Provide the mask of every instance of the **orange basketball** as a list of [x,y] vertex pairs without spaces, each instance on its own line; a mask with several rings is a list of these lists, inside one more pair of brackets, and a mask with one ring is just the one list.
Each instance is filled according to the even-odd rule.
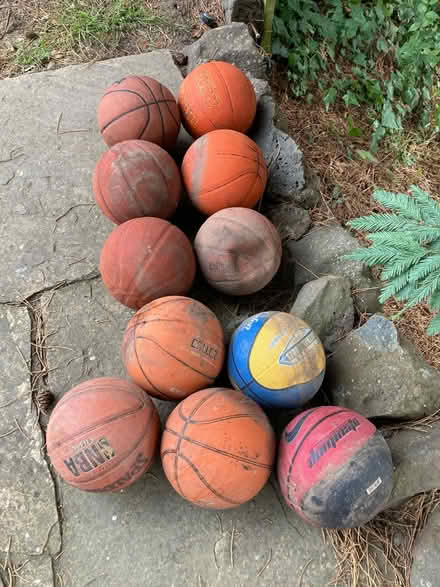
[[187,131],[195,138],[214,130],[221,129],[230,129],[245,133],[251,126],[256,114],[256,94],[250,81],[240,69],[230,63],[219,61],[212,61],[198,66],[183,80],[178,93],[178,102],[182,116],[182,121]]
[[164,471],[173,488],[184,498],[201,507],[215,509],[227,509],[239,506],[253,498],[263,487],[269,478],[275,456],[275,436],[267,417],[257,403],[239,392],[224,388],[212,388],[199,391],[184,399],[173,411],[167,420],[161,443],[161,455]]
[[179,296],[169,296],[153,301],[139,310],[129,322],[123,338],[122,349],[123,361],[128,373],[133,380],[152,395],[165,400],[181,400],[197,390],[212,384],[223,366],[225,352],[223,330],[214,313],[201,303],[191,298]]
[[101,156],[95,168],[93,176],[93,189],[96,202],[103,213],[114,223],[119,224],[133,218],[149,216],[168,218],[175,212],[182,193],[182,185],[179,169],[170,155],[162,148],[151,142],[136,140],[128,140],[115,145]]
[[47,430],[47,450],[51,461],[58,474],[69,484],[82,490],[99,492],[119,490],[130,485],[140,477],[150,468],[159,443],[160,425],[159,415],[153,403],[146,393],[131,382],[116,378],[98,378],[81,383],[65,394],[57,404],[50,417]]
[[195,256],[190,242],[182,231],[167,221],[159,218],[146,217],[132,219],[116,227],[107,239],[101,252],[100,263],[101,276],[109,293],[124,305],[136,309],[159,297],[182,294],[189,290],[194,279],[196,267]]
[[136,139],[149,141],[168,149],[174,146],[180,129],[180,113],[175,98],[168,88],[153,78],[144,76],[130,75],[108,87],[98,105],[98,125],[104,140],[108,146],[130,139]]
[[194,241],[194,245],[202,273],[211,286],[225,293],[233,295],[243,295],[253,293],[263,288],[274,277],[281,263],[282,248],[280,236],[271,222],[259,212],[246,208],[225,208],[214,214],[206,220],[199,230]]
[[192,202],[202,213],[209,215],[222,209],[237,206],[252,208],[262,196],[267,182],[267,170],[262,151],[255,142],[242,133],[230,130],[217,130],[202,136],[193,143],[185,155],[182,165],[182,174],[185,187]]

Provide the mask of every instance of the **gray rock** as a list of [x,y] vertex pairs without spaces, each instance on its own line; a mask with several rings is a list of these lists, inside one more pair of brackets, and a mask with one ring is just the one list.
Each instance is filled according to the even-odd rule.
[[0,402],[2,408],[2,419],[0,427],[0,461],[1,465],[0,488],[0,551],[6,551],[11,537],[11,551],[27,557],[42,554],[44,548],[55,554],[60,549],[60,533],[54,488],[47,464],[42,455],[43,438],[38,423],[38,417],[32,405],[32,396],[29,369],[30,361],[31,323],[26,307],[1,306],[0,311]]
[[0,117],[2,121],[2,141],[0,159],[13,159],[1,163],[0,190],[0,204],[2,211],[0,222],[0,256],[2,260],[2,283],[0,301],[20,300],[59,282],[80,279],[96,272],[101,246],[113,226],[95,206],[91,186],[91,179],[95,163],[106,147],[99,133],[96,121],[97,104],[105,88],[115,80],[131,73],[140,73],[157,78],[175,92],[183,79],[168,50],[145,54],[105,61],[86,66],[82,65],[68,67],[59,70],[23,76],[0,81]]
[[288,199],[303,208],[310,209],[318,206],[321,200],[321,195],[320,190],[321,184],[319,176],[311,169],[305,166],[304,169],[304,184],[302,188],[290,192],[287,196]]
[[266,214],[276,227],[283,241],[284,240],[297,240],[306,234],[310,227],[311,221],[309,213],[305,210],[294,205],[284,203],[270,208]]
[[349,278],[354,289],[354,296],[355,304],[359,311],[376,312],[381,308],[378,300],[379,284],[372,278],[370,270],[357,261],[345,259],[345,255],[359,247],[358,241],[348,231],[337,225],[324,226],[313,230],[300,240],[287,243],[286,248],[289,252],[290,258],[295,264],[295,284],[298,288],[308,282],[319,277],[331,274]]
[[394,486],[389,502],[389,507],[395,507],[414,495],[440,487],[440,422],[436,422],[428,427],[420,427],[416,429],[404,428],[392,434],[391,438],[386,438],[392,453],[394,469]]
[[223,0],[223,3],[225,15],[225,21],[227,25],[233,22],[242,22],[246,23],[251,22],[262,22],[264,15],[264,4],[262,0]]
[[392,321],[381,315],[374,315],[361,327],[337,344],[336,349],[327,364],[327,375],[326,384],[334,403],[357,411],[367,417],[386,417],[406,419],[412,419],[431,414],[440,408],[440,376],[438,371],[428,365],[412,344],[399,334]]
[[249,32],[247,25],[243,23],[233,23],[228,25],[216,28],[206,32],[199,40],[185,48],[185,52],[188,57],[188,65],[187,70],[189,74],[198,64],[214,60],[219,61],[225,61],[233,64],[240,68],[250,77],[262,79],[267,78],[270,64],[270,60],[264,56],[262,50],[258,48]]
[[336,276],[327,276],[309,282],[302,287],[290,311],[304,320],[310,325],[321,340],[326,350],[332,353],[338,342],[352,330],[354,321],[354,308],[351,293],[351,284],[349,279]]
[[413,551],[413,561],[411,571],[411,587],[436,587],[439,582],[439,563],[440,541],[440,510],[437,509],[431,514],[425,527],[416,539]]

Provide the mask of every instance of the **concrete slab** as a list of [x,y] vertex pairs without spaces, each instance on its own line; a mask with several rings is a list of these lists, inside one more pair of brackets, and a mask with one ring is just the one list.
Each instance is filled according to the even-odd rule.
[[59,282],[80,279],[96,272],[101,247],[113,225],[102,215],[94,204],[91,186],[91,177],[96,161],[106,148],[97,128],[96,111],[98,102],[105,88],[114,81],[132,73],[155,77],[176,93],[182,77],[169,51],[156,51],[151,53],[110,60],[89,65],[72,66],[56,71],[22,76],[0,82],[0,119],[2,123],[2,144],[0,150],[0,204],[2,211],[0,222],[0,256],[2,260],[2,284],[0,302],[18,300]]
[[0,402],[2,419],[0,426],[0,551],[6,551],[11,540],[10,548],[12,552],[29,556],[41,554],[46,547],[53,554],[60,549],[60,535],[53,482],[46,463],[41,452],[43,441],[36,414],[32,407],[30,377],[28,369],[30,362],[31,323],[27,309],[23,307],[2,306],[0,311]]
[[[256,499],[240,508],[222,514],[193,507],[176,494],[164,476],[158,459],[151,474],[147,475],[132,487],[118,494],[87,494],[60,482],[59,489],[63,506],[63,554],[56,562],[56,570],[62,577],[65,587],[76,587],[92,580],[97,587],[127,587],[143,585],[161,586],[228,585],[288,585],[296,582],[303,566],[313,558],[303,577],[303,587],[325,584],[333,577],[334,560],[330,549],[323,543],[320,531],[304,524],[280,502],[273,486],[268,485]],[[49,374],[50,387],[58,397],[78,382],[91,377],[106,375],[125,376],[120,355],[120,344],[123,331],[132,312],[108,296],[100,280],[92,280],[58,289],[54,294],[46,316],[47,331],[52,333],[48,355],[49,369],[59,367]],[[172,403],[157,401],[163,422],[173,407]],[[234,526],[234,533],[231,564],[231,534]],[[270,557],[268,567],[258,575]]]
[[63,578],[65,587],[76,587],[94,579],[95,587],[136,587],[140,585],[163,586],[234,586],[296,585],[302,570],[311,558],[302,580],[302,587],[315,587],[326,584],[334,576],[335,562],[329,546],[324,545],[320,530],[305,525],[292,512],[283,510],[272,485],[268,484],[255,499],[239,508],[221,513],[201,509],[191,505],[175,493],[164,477],[157,462],[152,472],[156,478],[148,475],[121,494],[87,494],[63,485],[62,490],[64,509],[63,555],[57,562],[57,571]]

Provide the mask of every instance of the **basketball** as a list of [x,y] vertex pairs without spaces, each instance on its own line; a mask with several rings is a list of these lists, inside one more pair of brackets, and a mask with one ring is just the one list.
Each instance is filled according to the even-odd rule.
[[243,321],[233,334],[228,352],[228,375],[233,386],[264,406],[280,408],[294,408],[301,407],[311,399],[319,389],[324,377],[326,360],[323,345],[309,325],[292,314],[275,311],[267,311],[255,315]]
[[260,213],[252,209],[236,207],[218,211],[207,219],[198,231],[194,242],[194,246],[202,273],[210,285],[216,289],[231,295],[244,295],[253,293],[260,290],[271,281],[280,266],[282,251],[281,239],[273,224]]
[[373,424],[356,412],[338,407],[327,406],[311,409],[300,414],[289,423],[282,434],[278,459],[278,479],[283,496],[290,508],[311,524],[329,528],[349,528],[363,525],[385,508],[391,493],[393,468],[390,449],[383,437]]
[[257,144],[244,134],[231,130],[217,130],[202,136],[193,143],[186,153],[182,163],[182,174],[185,187],[194,206],[207,216],[225,208],[238,207],[252,208],[262,196],[267,182],[267,170],[262,151]]
[[229,63],[218,61],[212,61],[198,66],[183,80],[178,93],[178,102],[182,117],[182,121],[187,131],[195,138],[214,130],[221,129],[230,129],[245,133],[251,126],[256,114],[256,96],[253,86],[245,74],[237,67]]
[[154,299],[168,295],[184,294],[191,286],[195,275],[196,265],[195,256],[190,241],[180,229],[163,219],[147,217],[132,219],[116,227],[106,240],[100,256],[100,271],[104,284],[111,295],[123,304],[131,308],[138,309]]
[[98,105],[98,125],[102,136],[108,147],[125,140],[134,139],[149,141],[157,144],[166,149],[173,147],[176,141],[180,128],[180,113],[175,98],[169,89],[153,78],[144,76],[131,75],[113,83],[107,88]]
[[102,155],[95,168],[93,176],[93,190],[96,202],[103,213],[115,224],[120,224],[133,218],[150,216],[164,218],[168,218],[175,212],[182,193],[182,185],[179,169],[170,155],[163,149],[154,143],[138,140],[128,140],[115,145]]
[[212,509],[227,509],[237,507],[253,498],[263,487],[270,476],[275,456],[275,435],[265,414],[257,404],[242,394],[226,388],[212,388],[199,391],[187,397],[173,411],[167,420],[161,443],[161,455],[164,472],[173,487],[182,497],[200,507]]
[[200,389],[213,384],[223,365],[225,352],[223,330],[214,313],[201,303],[191,298],[180,296],[169,296],[153,301],[139,310],[129,322],[123,338],[122,349],[123,362],[130,377],[150,394],[164,400],[180,400]]
[[145,473],[151,466],[159,444],[160,422],[158,413],[153,403],[146,393],[134,384],[118,378],[98,378],[81,383],[65,394],[57,404],[50,417],[47,430],[47,451],[53,466],[57,472],[67,483],[82,490],[98,492],[117,491],[130,485]]

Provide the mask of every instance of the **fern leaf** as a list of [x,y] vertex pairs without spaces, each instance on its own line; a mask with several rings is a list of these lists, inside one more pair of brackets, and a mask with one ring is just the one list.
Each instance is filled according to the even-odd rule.
[[413,198],[417,201],[422,212],[423,218],[424,221],[431,225],[435,224],[440,225],[440,207],[439,203],[435,200],[426,192],[417,186],[411,185],[410,188],[410,192]]
[[429,305],[432,310],[440,310],[440,291],[436,292],[431,296],[430,302],[429,300]]
[[397,294],[407,285],[407,273],[404,274],[389,281],[381,290],[379,298],[379,303],[385,303],[389,299]]
[[[406,302],[412,296],[414,289],[414,288],[413,284],[411,284],[407,283],[400,291],[396,293],[394,297],[397,301]],[[402,310],[402,312],[406,309],[406,305]]]
[[395,257],[396,252],[393,248],[381,247],[379,251],[374,247],[360,247],[360,248],[344,256],[347,259],[356,260],[360,261],[366,265],[371,267],[377,265],[384,265]]
[[373,234],[368,234],[367,238],[372,241],[374,247],[378,248],[383,245],[394,248],[399,251],[405,250],[407,254],[418,254],[426,251],[410,234],[402,232],[391,233],[387,232],[380,232]]
[[417,226],[417,224],[395,214],[385,214],[373,213],[370,215],[357,218],[348,222],[349,226],[360,231],[367,232],[376,232],[387,231],[392,232],[402,230],[410,230],[413,226]]
[[[399,259],[392,263],[388,263],[387,267],[385,267],[381,274],[381,279],[386,280],[392,279],[396,277],[413,268],[413,266],[421,262],[421,261],[426,254],[426,252],[422,252],[424,253],[418,255]],[[416,279],[411,277],[411,273],[408,273],[408,281],[413,281]]]
[[419,264],[410,271],[409,281],[413,282],[417,281],[422,280],[430,273],[435,270],[440,268],[440,255],[430,255],[420,260]]
[[440,269],[438,269],[427,275],[425,279],[416,285],[415,284],[414,290],[410,296],[408,296],[408,301],[405,307],[406,309],[412,307],[417,304],[426,300],[429,302],[429,300],[434,293],[440,289]]
[[439,334],[440,332],[440,315],[436,315],[430,322],[427,328],[427,333],[429,336],[433,336]]
[[419,221],[422,220],[422,215],[420,209],[416,200],[403,193],[395,193],[382,190],[375,190],[373,194],[374,199],[389,209],[397,211],[398,213],[407,218]]

